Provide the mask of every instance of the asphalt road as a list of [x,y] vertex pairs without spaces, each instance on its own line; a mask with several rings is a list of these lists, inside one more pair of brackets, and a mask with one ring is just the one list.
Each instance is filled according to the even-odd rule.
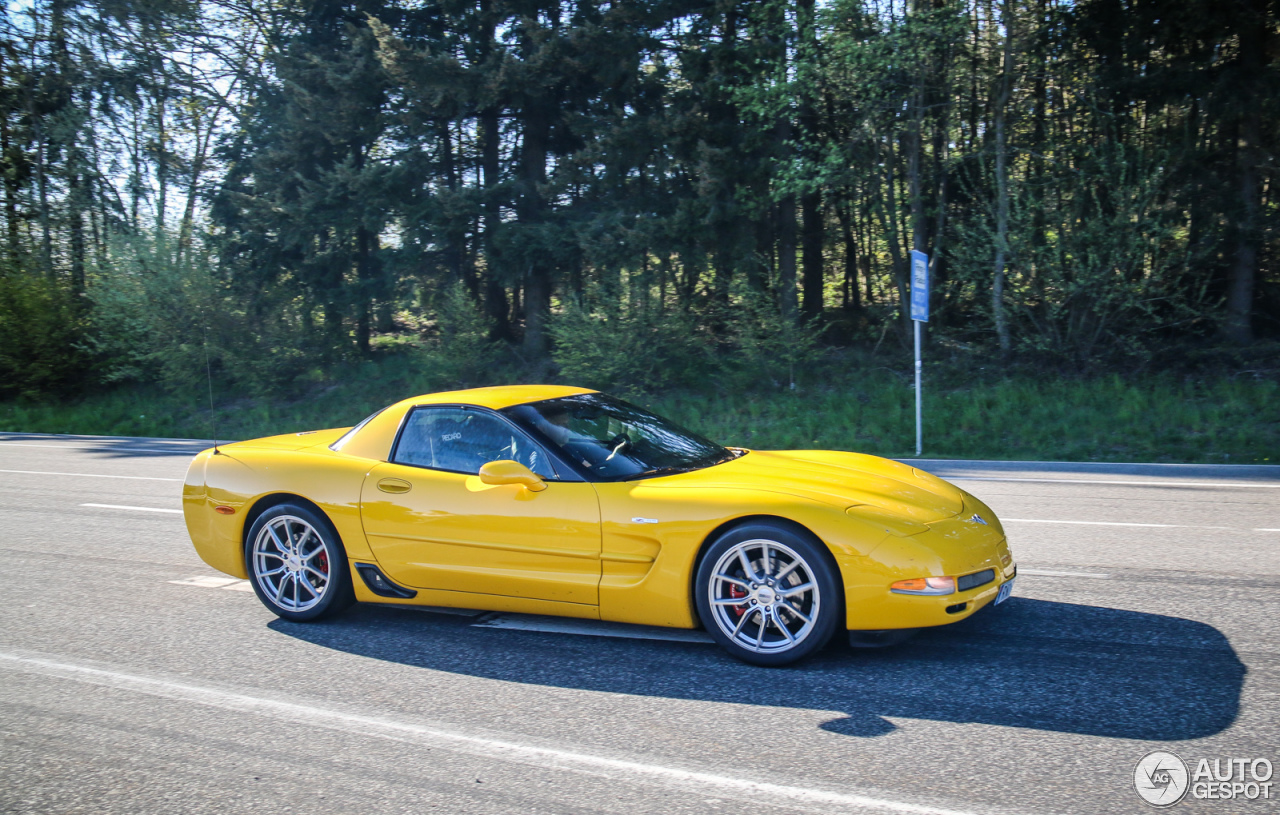
[[[1021,569],[1014,597],[1003,606],[893,648],[868,651],[834,647],[795,668],[771,670],[744,666],[695,636],[676,641],[635,638],[653,633],[586,623],[555,630],[540,619],[474,616],[363,606],[332,622],[299,626],[278,621],[242,583],[220,578],[191,549],[178,509],[181,479],[197,442],[0,434],[0,812],[722,813],[853,812],[1069,813],[1148,812],[1132,786],[1135,764],[1151,750],[1171,750],[1186,761],[1264,758],[1280,767],[1280,467],[927,462],[921,465],[982,497],[1003,518]],[[1222,813],[1276,812],[1280,784],[1270,800],[1184,800],[1175,810]]]

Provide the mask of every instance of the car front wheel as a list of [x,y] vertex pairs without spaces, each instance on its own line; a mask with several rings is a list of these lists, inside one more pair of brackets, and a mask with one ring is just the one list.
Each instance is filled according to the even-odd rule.
[[698,570],[696,592],[697,609],[705,627],[722,647],[738,658],[754,664],[772,666],[786,665],[809,655],[827,643],[837,628],[841,611],[841,597],[835,577],[836,568],[821,544],[779,525],[751,524],[729,530],[710,547]]
[[246,541],[246,559],[252,587],[259,598],[272,612],[285,619],[297,622],[313,620],[346,608],[353,600],[345,553],[336,533],[327,521],[309,508],[293,504],[281,504],[266,510],[252,525]]

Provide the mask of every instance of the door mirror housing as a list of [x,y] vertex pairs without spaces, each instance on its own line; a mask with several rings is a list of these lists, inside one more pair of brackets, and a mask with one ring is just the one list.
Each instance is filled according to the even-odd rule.
[[479,471],[479,477],[482,483],[490,485],[501,485],[518,484],[533,492],[545,490],[547,486],[543,479],[525,466],[513,460],[499,460],[484,464]]

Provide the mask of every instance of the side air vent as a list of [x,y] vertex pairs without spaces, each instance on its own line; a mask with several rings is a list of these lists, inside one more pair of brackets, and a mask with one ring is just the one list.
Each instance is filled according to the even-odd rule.
[[365,584],[374,594],[384,597],[407,599],[414,598],[418,592],[400,586],[389,580],[374,564],[355,563],[355,567]]
[[960,592],[966,591],[984,585],[993,581],[995,576],[995,569],[988,569],[975,573],[962,576],[957,579],[957,590]]

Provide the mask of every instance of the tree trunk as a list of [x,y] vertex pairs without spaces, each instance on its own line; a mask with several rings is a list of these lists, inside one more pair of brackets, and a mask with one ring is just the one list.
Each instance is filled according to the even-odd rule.
[[1242,115],[1237,158],[1239,172],[1237,189],[1241,208],[1241,218],[1237,228],[1235,259],[1229,270],[1225,320],[1222,332],[1229,341],[1240,344],[1252,343],[1253,337],[1251,317],[1258,257],[1257,238],[1261,187],[1258,170],[1259,158],[1258,154],[1259,114],[1256,106],[1252,106]]
[[130,156],[132,167],[129,183],[130,198],[129,221],[130,228],[134,234],[140,231],[139,213],[140,201],[142,194],[142,138],[140,117],[134,116],[132,120],[133,127],[130,145]]
[[166,222],[168,171],[167,152],[167,132],[165,112],[167,102],[168,78],[167,72],[160,86],[156,102],[157,141],[156,160],[157,201],[156,222],[156,240],[163,239]]
[[927,252],[927,228],[925,214],[922,173],[924,89],[922,76],[909,101],[911,112],[906,137],[907,180],[911,223],[912,250]]
[[996,205],[996,243],[993,267],[992,308],[1001,356],[1007,356],[1011,350],[1011,339],[1004,299],[1008,245],[1009,200],[1008,185],[1006,119],[1006,109],[1011,96],[1013,64],[1013,0],[1002,0],[1001,13],[1004,32],[1003,58],[998,91],[993,101],[994,115]]
[[802,221],[801,231],[802,239],[802,275],[804,295],[803,303],[805,320],[820,319],[823,310],[824,280],[823,245],[824,241],[824,216],[819,193],[814,192],[803,195],[801,199]]
[[201,127],[201,111],[198,107],[193,114],[194,137],[196,145],[187,186],[185,204],[179,232],[179,259],[189,253],[192,237],[196,203],[199,187],[199,181],[206,163],[208,151],[214,132],[216,120],[215,115],[202,132]]
[[901,235],[897,214],[897,200],[895,164],[896,158],[893,154],[890,141],[889,154],[883,163],[885,170],[885,180],[881,190],[877,190],[876,207],[890,252],[892,269],[891,274],[899,299],[899,315],[904,332],[911,332],[911,322],[909,308],[909,292],[907,282],[907,264],[902,252]]
[[51,219],[48,197],[48,175],[47,158],[49,145],[44,133],[43,123],[37,118],[35,146],[37,153],[37,184],[39,200],[39,214],[42,240],[41,245],[41,255],[45,273],[51,281],[57,276],[53,264]]
[[78,169],[73,167],[69,180],[67,200],[69,227],[69,243],[71,283],[74,292],[83,292],[85,288],[85,252],[83,207],[83,178]]
[[482,149],[482,169],[484,189],[484,230],[483,243],[485,258],[485,281],[487,312],[491,322],[493,339],[506,340],[511,339],[510,304],[499,272],[495,241],[501,222],[501,203],[498,193],[498,186],[500,182],[500,122],[498,108],[488,108],[481,113]]
[[[930,278],[931,304],[930,313],[934,313],[933,304],[940,304],[942,300],[943,285],[948,270],[945,261],[946,233],[951,171],[948,162],[952,134],[953,86],[954,45],[948,44],[943,55],[934,92],[930,100],[937,106],[932,139],[934,220],[931,238]],[[931,320],[932,325],[938,325],[937,317]]]
[[[481,242],[485,259],[485,277],[484,284],[486,309],[491,325],[490,339],[506,341],[511,339],[511,306],[498,269],[495,241],[501,223],[501,202],[498,196],[498,186],[500,182],[500,111],[498,106],[492,105],[480,111],[481,165],[483,189],[484,234]],[[480,61],[483,65],[489,60],[494,46],[495,24],[491,14],[489,0],[480,0],[480,13],[483,17],[480,39]]]
[[[517,214],[521,224],[527,227],[539,227],[544,222],[544,204],[540,187],[545,183],[549,121],[548,112],[550,101],[542,94],[531,94],[523,109],[524,129],[521,151],[520,186],[517,204]],[[523,349],[531,359],[541,359],[547,354],[549,342],[546,332],[546,322],[549,315],[552,290],[550,260],[540,251],[526,252],[524,260],[524,307],[525,329]]]
[[1240,63],[1249,86],[1241,102],[1236,159],[1238,172],[1236,193],[1240,203],[1240,218],[1236,233],[1236,245],[1234,262],[1229,270],[1225,318],[1222,330],[1225,337],[1234,343],[1247,344],[1253,342],[1252,308],[1258,259],[1260,201],[1262,192],[1259,169],[1264,159],[1261,141],[1261,96],[1258,87],[1264,68],[1267,31],[1265,14],[1256,3],[1249,3],[1251,14],[1240,37]]
[[797,225],[795,196],[787,195],[777,205],[778,219],[777,252],[778,284],[779,300],[783,319],[792,323],[797,317],[798,305],[796,251],[796,239]]
[[368,355],[371,350],[371,289],[374,279],[372,249],[373,236],[369,230],[362,226],[356,230],[356,270],[359,283],[356,307],[357,313],[356,341],[357,349],[361,354]]
[[[456,221],[451,220],[448,224],[444,238],[443,254],[445,267],[451,281],[464,283],[474,296],[476,286],[465,268],[465,228],[460,228]],[[444,172],[446,188],[454,195],[458,192],[460,185],[450,123],[449,119],[443,119],[437,122],[441,164]]]
[[[16,269],[20,253],[20,236],[17,211],[18,185],[16,172],[3,172],[3,180],[5,192],[5,210],[7,229],[7,253],[12,267]],[[10,153],[10,144],[9,117],[6,110],[0,117],[0,156],[3,160],[3,164],[7,164]],[[3,65],[3,53],[0,51],[0,65]],[[0,270],[1,276],[5,270]]]
[[852,204],[836,207],[841,226],[844,248],[844,308],[856,311],[861,309],[861,292],[858,280],[858,247],[856,237],[851,223],[852,219]]
[[[783,320],[793,323],[798,313],[797,270],[796,262],[797,238],[796,200],[794,195],[787,195],[778,201],[776,222],[778,293]],[[791,148],[788,144],[790,140],[792,127],[789,117],[784,113],[775,126],[774,137],[776,148],[780,157],[785,156]]]
[[[821,195],[816,189],[801,195],[801,227],[803,314],[806,321],[820,319],[824,306],[824,214]],[[817,60],[817,39],[814,0],[797,0],[797,17],[799,36],[799,48],[798,61]],[[808,142],[817,139],[818,119],[809,94],[802,92],[798,118],[802,132],[802,141]]]

